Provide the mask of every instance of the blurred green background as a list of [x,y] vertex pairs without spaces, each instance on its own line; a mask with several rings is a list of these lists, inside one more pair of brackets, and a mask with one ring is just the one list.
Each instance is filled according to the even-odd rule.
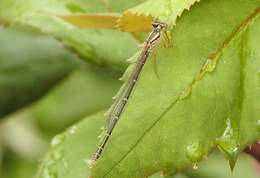
[[112,101],[111,97],[116,93],[120,85],[118,80],[120,73],[115,72],[83,62],[77,56],[65,49],[61,43],[49,36],[40,33],[28,27],[14,26],[8,28],[0,27],[0,114],[1,118],[0,123],[0,178],[30,178],[35,174],[39,161],[48,148],[48,143],[53,136],[63,131],[69,126],[85,117],[108,107]]

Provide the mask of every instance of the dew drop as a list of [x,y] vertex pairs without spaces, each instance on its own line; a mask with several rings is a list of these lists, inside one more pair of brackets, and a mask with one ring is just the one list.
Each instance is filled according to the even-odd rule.
[[52,159],[55,161],[59,160],[64,157],[64,151],[62,150],[57,150],[59,151],[54,151],[52,154]]
[[227,118],[226,123],[226,127],[223,133],[222,137],[225,138],[231,138],[233,134],[233,130],[231,122],[231,119],[229,118]]
[[191,162],[196,163],[201,160],[204,154],[204,148],[201,142],[196,142],[192,144],[191,144],[186,147],[186,156]]
[[84,159],[83,162],[90,168],[92,168],[93,162],[94,164],[93,160],[89,159]]
[[256,124],[257,130],[258,131],[260,132],[260,120],[257,120]]
[[208,71],[206,72],[211,72],[215,69],[216,65],[216,60],[211,59],[207,59],[206,63],[204,65],[203,70]]
[[196,170],[198,169],[198,164],[196,163],[194,164],[193,165],[193,169]]
[[76,126],[72,126],[69,130],[69,132],[71,135],[75,134],[75,133],[77,129],[77,127]]
[[187,88],[181,92],[180,97],[180,99],[184,100],[185,99],[191,94],[191,87],[189,87]]
[[105,112],[104,115],[105,117],[108,116],[108,112]]
[[58,135],[53,138],[51,142],[51,147],[54,148],[61,144],[64,140],[65,139],[65,135],[61,134],[62,135]]

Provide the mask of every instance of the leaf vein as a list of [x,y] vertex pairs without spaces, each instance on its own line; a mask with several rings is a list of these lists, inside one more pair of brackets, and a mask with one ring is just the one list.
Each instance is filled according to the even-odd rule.
[[[234,39],[239,36],[249,27],[260,14],[260,7],[259,7],[247,18],[242,22],[239,26],[224,42],[221,47],[216,50],[216,51],[209,55],[208,59],[213,60],[216,62],[220,57],[224,50],[227,49]],[[152,129],[168,112],[169,111],[174,107],[177,102],[181,100],[182,93],[188,89],[183,89],[180,93],[176,100],[172,102],[151,126],[147,129],[144,132],[139,138],[133,146],[123,155],[121,159],[114,164],[103,177],[105,177],[117,166],[127,157],[140,142],[147,133],[152,130]],[[207,72],[206,68],[207,62],[204,63],[206,64],[202,66],[199,73],[188,87],[190,89],[194,88],[195,84],[203,78]]]

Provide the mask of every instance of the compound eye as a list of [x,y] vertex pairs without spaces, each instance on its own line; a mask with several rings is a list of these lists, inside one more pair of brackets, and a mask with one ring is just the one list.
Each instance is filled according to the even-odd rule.
[[155,22],[153,23],[152,24],[153,28],[157,28],[159,25],[159,23]]

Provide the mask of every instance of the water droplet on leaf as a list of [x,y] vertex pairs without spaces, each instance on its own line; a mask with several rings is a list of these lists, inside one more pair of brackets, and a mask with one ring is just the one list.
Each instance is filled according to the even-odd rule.
[[191,93],[191,87],[189,87],[187,88],[181,92],[180,96],[180,100],[181,98],[182,100],[187,98]]
[[53,138],[51,142],[51,147],[54,148],[58,146],[59,145],[64,141],[65,137],[62,133],[61,135],[58,135]]
[[72,126],[69,130],[69,132],[71,135],[75,134],[75,133],[77,129],[77,127],[76,126]]
[[193,164],[193,169],[196,170],[198,169],[198,164],[194,163],[196,164]]
[[215,69],[216,65],[216,60],[214,59],[207,59],[206,63],[204,65],[203,70],[208,71],[206,72],[211,72]]
[[196,142],[192,144],[191,144],[186,147],[186,156],[191,162],[195,163],[201,160],[204,154],[204,148],[201,142]]
[[59,151],[54,151],[52,154],[52,158],[54,161],[61,160],[59,159],[63,158],[64,154],[64,151],[62,150],[57,150]]

